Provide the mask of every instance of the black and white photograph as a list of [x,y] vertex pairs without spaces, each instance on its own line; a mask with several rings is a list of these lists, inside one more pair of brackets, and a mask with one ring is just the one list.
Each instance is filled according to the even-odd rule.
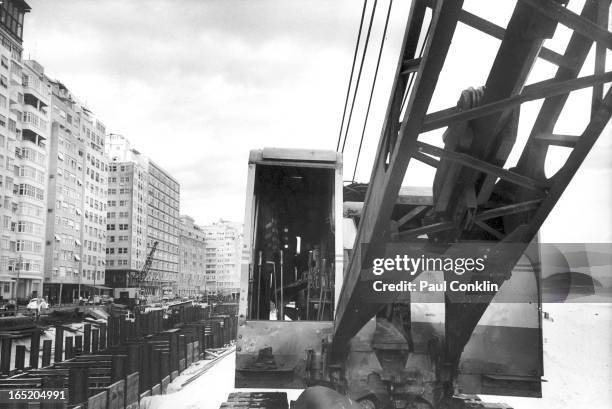
[[612,404],[612,0],[1,0],[0,9],[0,409],[608,409]]

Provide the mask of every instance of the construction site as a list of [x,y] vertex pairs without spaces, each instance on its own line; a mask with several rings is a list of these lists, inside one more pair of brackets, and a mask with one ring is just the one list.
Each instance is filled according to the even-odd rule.
[[[280,147],[253,148],[243,163],[246,187],[239,301],[201,299],[161,303],[166,282],[148,272],[157,246],[155,242],[141,271],[109,278],[119,290],[112,305],[54,312],[42,317],[8,316],[0,324],[0,391],[31,390],[66,390],[65,400],[30,402],[0,399],[0,408],[174,409],[465,409],[606,408],[612,405],[610,354],[612,311],[612,246],[608,243],[543,239],[542,226],[557,212],[566,192],[597,149],[610,149],[612,106],[611,76],[607,55],[612,46],[609,0],[541,0],[513,0],[503,27],[465,8],[462,0],[410,0],[390,90],[375,88],[393,1],[378,5],[365,0],[338,133],[328,135],[331,149]],[[376,136],[370,179],[355,181],[359,160],[367,162],[364,137],[374,91],[385,94],[384,118]],[[361,140],[347,140],[365,58],[377,61],[370,85]],[[465,29],[494,45],[487,68],[473,66],[456,51],[480,47],[466,42]],[[447,78],[462,70],[487,73],[476,82],[456,90]],[[375,12],[385,15],[380,44],[369,43]],[[590,212],[588,199],[582,208],[560,214],[566,220]],[[358,144],[357,154],[346,161],[345,146]],[[562,47],[550,44],[559,35],[565,36]],[[607,187],[610,179],[592,182]]]

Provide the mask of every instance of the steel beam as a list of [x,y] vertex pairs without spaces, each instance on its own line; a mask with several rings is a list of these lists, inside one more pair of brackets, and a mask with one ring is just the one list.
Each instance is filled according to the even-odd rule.
[[610,50],[612,47],[612,34],[608,30],[601,27],[592,21],[574,13],[553,0],[519,0],[522,2],[545,14],[554,20],[559,22],[569,28],[596,42],[601,44]]
[[[486,82],[482,103],[484,106],[520,95],[545,39],[553,36],[557,23],[528,5],[518,2],[506,29],[506,34],[500,46]],[[463,149],[472,156],[498,166],[504,164],[514,144],[502,131],[513,113],[513,109],[508,108],[475,118],[470,124],[474,135],[469,147]],[[463,196],[463,187],[476,186],[479,179],[483,177],[480,172],[453,164],[445,165],[444,162],[435,177],[440,183],[436,199],[435,210],[443,217],[460,217],[464,205]]]
[[[498,251],[503,255],[509,257],[502,263],[504,264],[491,269],[495,271],[503,271],[507,267],[506,271],[510,271],[530,242],[536,234],[560,198],[569,183],[583,162],[612,116],[612,88],[607,93],[600,106],[583,133],[578,143],[568,158],[565,164],[554,178],[554,183],[527,224],[521,224],[509,235],[502,240]],[[454,366],[458,364],[461,354],[473,331],[494,295],[484,294],[466,303],[446,303],[446,316],[447,362]],[[504,275],[496,276],[487,277],[493,283],[502,284],[505,280]],[[503,244],[516,243],[514,256],[504,249]],[[454,296],[460,295],[454,292]]]
[[[610,0],[600,0],[598,6],[596,22],[602,29],[607,29],[609,21],[609,14]],[[600,74],[605,72],[606,57],[607,49],[600,43],[596,43],[595,65],[594,74]],[[592,102],[592,113],[596,112],[603,97],[603,83],[602,85],[593,87]]]
[[527,86],[520,94],[514,95],[507,98],[462,111],[455,107],[442,110],[427,115],[422,132],[426,132],[437,129],[457,123],[474,119],[519,106],[523,103],[540,99],[552,97],[560,95],[566,95],[573,91],[591,87],[598,84],[603,84],[608,82],[612,82],[612,72],[608,72],[603,74],[592,75],[566,80],[547,80]]
[[[362,257],[372,250],[374,244],[383,242],[388,235],[391,214],[417,138],[419,134],[449,48],[458,20],[463,1],[459,0],[438,0],[432,14],[430,33],[408,102],[405,116],[398,133],[395,134],[406,83],[398,83],[402,75],[396,75],[389,105],[365,202],[364,208],[349,267],[345,277],[337,309],[334,339],[332,350],[332,358],[338,359],[346,350],[347,343],[379,309],[380,305],[365,303],[363,297],[367,290],[367,284],[361,280],[362,271],[368,271],[369,266],[361,266]],[[413,58],[420,30],[415,30],[414,22],[418,17],[417,13],[423,13],[413,4],[396,73],[401,73],[403,62]]]
[[526,177],[516,173],[491,164],[485,161],[475,158],[463,153],[443,149],[423,142],[417,141],[416,148],[421,152],[439,157],[485,173],[491,174],[496,178],[500,178],[521,186],[540,192],[548,187],[547,183]]
[[[542,134],[553,134],[555,125],[569,96],[568,92],[555,95],[548,95],[541,108],[532,128],[528,141],[517,164],[517,171],[527,176],[538,178],[544,178],[544,161],[549,147],[544,143],[538,140]],[[565,58],[574,62],[573,68],[559,67],[553,81],[570,81],[577,78],[594,41],[575,31],[569,41],[564,54]],[[587,0],[580,15],[584,18],[593,20],[597,17],[598,0]],[[523,200],[529,200],[528,196]]]
[[[527,143],[518,162],[517,171],[524,175],[539,179],[545,179],[544,162],[548,146],[539,140],[539,136],[543,134],[552,134],[556,122],[569,95],[569,93],[549,94],[543,94],[546,98],[540,110]],[[555,76],[551,82],[576,80],[592,45],[594,41],[575,31],[569,41],[564,54],[564,59],[572,64],[567,67],[559,67]],[[583,19],[596,20],[598,9],[598,0],[586,0],[581,13]],[[494,178],[486,178],[479,193],[478,203],[486,202],[494,187],[495,182]],[[525,201],[535,198],[528,192],[521,197],[516,196],[518,201]]]

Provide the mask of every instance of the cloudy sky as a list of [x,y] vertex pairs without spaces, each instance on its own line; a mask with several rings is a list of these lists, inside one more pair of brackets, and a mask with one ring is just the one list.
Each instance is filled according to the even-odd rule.
[[[335,149],[362,5],[358,0],[264,0],[260,1],[232,0],[131,0],[27,0],[33,11],[26,16],[23,54],[40,62],[50,77],[61,80],[99,116],[110,132],[126,135],[136,148],[165,168],[181,182],[181,213],[192,215],[201,224],[221,218],[239,221],[243,219],[248,150],[269,146]],[[594,180],[610,180],[611,139],[606,137],[550,218],[558,240],[557,230],[572,230],[566,241],[594,241],[593,226],[610,225],[610,189],[593,190]],[[462,88],[482,85],[500,43],[460,24],[430,110],[453,106]],[[367,182],[383,119],[410,1],[394,1],[379,77],[356,180]],[[388,2],[379,0],[361,85],[345,154],[345,180],[352,177],[355,156]],[[513,7],[514,1],[467,0],[464,7],[505,27]],[[588,93],[583,93],[572,99],[559,132],[576,132],[586,124]],[[594,197],[595,214],[575,222],[575,228],[566,228],[569,219],[587,196]],[[433,173],[423,165],[411,164],[409,184],[427,185]],[[525,138],[539,106],[538,102],[525,105],[521,118],[521,138]],[[532,72],[530,83],[554,76],[554,66],[541,61]],[[561,52],[570,33],[561,27],[548,46]],[[609,228],[598,230],[596,241],[611,241]],[[570,7],[579,11],[584,0],[572,0]],[[551,159],[551,168],[565,156],[562,152]],[[427,140],[437,145],[436,134]]]

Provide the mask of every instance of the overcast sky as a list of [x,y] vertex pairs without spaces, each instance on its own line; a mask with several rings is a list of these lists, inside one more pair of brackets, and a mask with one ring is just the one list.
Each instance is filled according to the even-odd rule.
[[[60,1],[28,0],[33,10],[26,16],[24,34],[24,55],[40,62],[50,77],[61,80],[107,124],[107,131],[126,135],[136,148],[168,170],[181,184],[181,213],[192,215],[200,224],[220,219],[243,220],[248,150],[269,146],[335,149],[362,4],[356,0],[281,1],[197,0],[64,0]],[[610,131],[607,135],[549,219],[556,225],[554,236],[559,241],[558,230],[571,230],[566,241],[610,241]],[[499,42],[460,24],[430,110],[453,106],[461,90],[484,83]],[[356,180],[368,181],[407,15],[409,0],[395,0],[381,65],[381,70]],[[388,0],[379,0],[360,92],[345,154],[345,179],[351,178],[378,46],[380,42]],[[470,0],[465,2],[465,8],[504,26],[512,12],[514,1]],[[558,131],[577,132],[586,125],[589,94],[584,92],[572,100]],[[406,183],[427,185],[433,172],[424,165],[411,165],[412,178]],[[539,103],[528,103],[522,111],[520,140],[525,138]],[[554,66],[541,61],[533,71],[529,83],[554,76]],[[561,52],[570,32],[561,28],[547,45]],[[592,197],[592,213],[575,221],[575,211],[584,207],[585,197]],[[578,12],[584,1],[572,0],[569,7]],[[436,133],[427,142],[438,144]],[[608,227],[594,232],[603,222]]]

